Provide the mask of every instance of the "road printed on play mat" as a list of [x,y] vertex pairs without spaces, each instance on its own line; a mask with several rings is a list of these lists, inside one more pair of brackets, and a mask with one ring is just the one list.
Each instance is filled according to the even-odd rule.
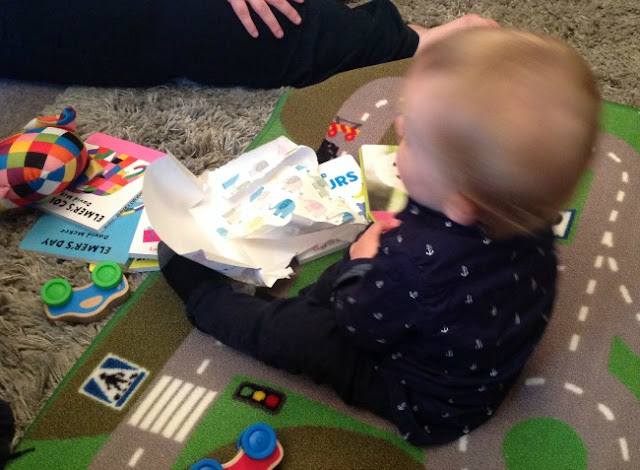
[[89,470],[111,470],[115,468],[145,470],[170,469],[188,442],[192,433],[220,394],[236,375],[250,376],[257,381],[273,383],[337,410],[358,420],[384,430],[394,432],[394,427],[382,419],[347,406],[331,391],[303,378],[268,367],[262,363],[224,346],[213,338],[194,329],[182,343],[162,369],[154,374],[154,381],[137,400],[94,458]]
[[[640,179],[640,155],[628,144],[614,135],[601,133],[592,165],[594,180],[581,196],[583,205],[578,224],[572,219],[573,240],[559,246],[559,288],[552,323],[514,390],[499,411],[500,415],[473,433],[462,437],[456,444],[429,449],[427,453],[427,467],[469,470],[487,468],[505,468],[503,457],[503,439],[515,425],[529,418],[550,416],[568,424],[582,439],[583,449],[564,449],[567,455],[556,458],[561,466],[564,458],[576,465],[576,454],[606,447],[602,452],[589,452],[589,465],[593,468],[606,468],[614,462],[624,463],[640,460],[638,453],[640,438],[635,430],[640,416],[640,405],[628,410],[629,392],[607,369],[612,341],[618,336],[635,351],[640,350],[638,330],[640,326],[639,290],[640,264],[629,254],[637,252],[637,241],[640,237],[640,228],[635,222],[640,196],[630,190]],[[374,80],[357,89],[339,109],[319,150],[320,158],[347,154],[357,155],[360,145],[378,142],[395,120],[403,80],[397,76]],[[345,122],[351,125],[336,133],[335,124]],[[542,458],[545,449],[542,445],[537,451]],[[353,133],[354,124],[359,133]],[[545,426],[554,426],[546,420]]]
[[345,101],[332,121],[322,146],[318,151],[318,157],[320,162],[346,154],[351,155],[358,159],[360,146],[364,143],[378,143],[393,123],[399,112],[399,102],[402,85],[404,81],[402,77],[386,77],[369,82],[358,89]]
[[[561,468],[586,468],[587,454],[589,468],[619,468],[640,461],[640,436],[635,432],[640,415],[640,405],[629,407],[629,390],[607,370],[612,341],[617,337],[635,351],[640,350],[639,264],[634,256],[640,233],[636,208],[640,206],[640,195],[630,190],[640,179],[640,157],[627,143],[612,135],[602,134],[593,164],[593,181],[587,183],[578,205],[582,205],[568,243],[559,245],[559,294],[549,328],[518,382],[503,405],[488,423],[451,444],[427,449],[426,467],[466,470],[512,468],[504,455],[530,454],[534,467],[519,459],[518,470],[534,469],[536,461],[548,460],[548,449],[537,440],[537,448],[529,449],[527,440],[520,437],[524,428],[544,433],[560,429],[574,431],[573,444],[552,456]],[[382,429],[395,431],[392,425],[369,414],[346,407],[333,393],[302,378],[275,370],[220,345],[211,338],[194,330],[187,338],[128,413],[94,459],[90,469],[130,468],[147,469],[171,468],[199,421],[232,378],[238,374],[277,384]],[[389,129],[397,113],[397,97],[402,80],[394,77],[374,81],[358,89],[337,113],[333,123],[348,125],[325,139],[323,147],[335,156],[347,153],[357,156],[357,150],[363,143],[377,143]],[[345,140],[346,132],[352,132],[353,139]]]

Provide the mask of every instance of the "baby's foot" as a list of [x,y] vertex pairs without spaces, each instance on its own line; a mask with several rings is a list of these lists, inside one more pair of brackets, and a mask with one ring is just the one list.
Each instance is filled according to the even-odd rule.
[[427,45],[441,39],[458,30],[474,27],[499,27],[498,23],[491,19],[482,17],[475,14],[467,14],[450,22],[433,28],[427,28],[413,24],[407,25],[419,34],[419,43],[416,52],[420,51]]

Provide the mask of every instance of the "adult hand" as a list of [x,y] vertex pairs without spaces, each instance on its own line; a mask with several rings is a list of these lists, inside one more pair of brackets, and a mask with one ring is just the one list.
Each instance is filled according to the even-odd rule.
[[[269,28],[276,38],[282,38],[284,33],[281,27],[271,9],[273,7],[279,11],[293,23],[297,25],[301,23],[302,19],[296,10],[290,4],[288,0],[228,0],[237,16],[249,34],[254,38],[258,37],[258,30],[250,15],[249,6],[253,9]],[[302,4],[305,0],[293,0]]]
[[400,221],[396,219],[391,219],[374,223],[366,229],[366,231],[354,242],[350,245],[349,251],[350,259],[367,258],[371,258],[375,256],[379,249],[381,234],[400,225]]

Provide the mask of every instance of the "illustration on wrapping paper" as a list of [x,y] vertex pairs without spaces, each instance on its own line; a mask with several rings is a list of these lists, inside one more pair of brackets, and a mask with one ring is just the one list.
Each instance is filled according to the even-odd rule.
[[[243,282],[270,286],[278,279],[288,277],[292,272],[289,266],[292,258],[328,240],[352,241],[366,223],[361,210],[362,201],[349,197],[344,197],[332,190],[318,164],[316,155],[310,148],[297,145],[283,137],[246,153],[217,169],[203,173],[198,179],[172,157],[164,158],[149,166],[144,182],[143,194],[149,218],[159,237],[176,252]],[[344,155],[343,159],[358,167],[353,157]]]

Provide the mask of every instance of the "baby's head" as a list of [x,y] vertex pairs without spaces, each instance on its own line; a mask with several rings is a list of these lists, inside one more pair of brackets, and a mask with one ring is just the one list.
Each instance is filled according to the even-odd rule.
[[465,225],[480,223],[490,237],[499,238],[536,231],[550,225],[573,191],[590,158],[598,129],[600,98],[595,80],[588,66],[576,51],[560,41],[529,33],[497,28],[475,28],[461,31],[431,45],[415,56],[406,81],[402,113],[397,126],[402,139],[397,157],[398,170],[411,197],[425,205],[442,212],[453,221]]

